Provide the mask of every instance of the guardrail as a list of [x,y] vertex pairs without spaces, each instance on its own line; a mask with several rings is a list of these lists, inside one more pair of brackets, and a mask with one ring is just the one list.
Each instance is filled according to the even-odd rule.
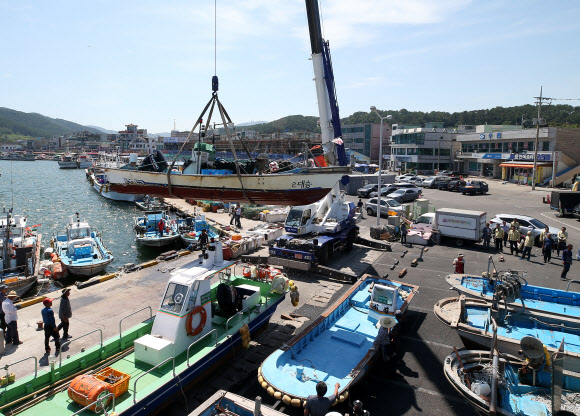
[[570,285],[573,283],[580,284],[580,280],[571,280],[568,284],[566,290],[567,293],[569,290]]
[[78,411],[72,414],[71,416],[75,416],[80,414],[85,410],[94,405],[95,405],[95,413],[99,413],[101,409],[96,406],[99,402],[102,407],[103,412],[104,410],[103,416],[106,416],[110,414],[106,409],[107,402],[109,397],[112,397],[112,412],[116,411],[115,410],[115,397],[113,393],[107,393],[105,396],[99,397],[93,402],[84,407]]
[[149,319],[152,319],[152,310],[151,306],[147,306],[143,308],[130,314],[125,316],[122,318],[121,319],[119,323],[119,339],[122,339],[122,322],[123,320],[144,310],[149,309],[150,315]]
[[169,358],[142,374],[138,377],[135,379],[133,389],[133,403],[136,403],[137,384],[138,380],[147,374],[162,366],[171,360],[173,364],[173,374],[174,378],[176,376],[175,369],[175,357],[169,357]]
[[[248,306],[235,314],[226,321],[226,338],[230,336],[229,333],[229,324],[231,320],[237,317],[239,316],[237,315],[243,315],[244,311],[249,310],[251,316],[251,309],[255,306]],[[242,318],[242,323],[243,321],[243,317]]]
[[38,364],[38,360],[37,358],[33,356],[28,356],[30,357],[27,357],[18,361],[8,364],[3,367],[2,368],[8,372],[8,368],[26,360],[33,359],[35,363],[35,373],[34,377],[36,378],[37,376]]
[[100,334],[100,344],[101,350],[103,347],[103,334],[101,329],[96,329],[79,337],[67,341],[61,345],[61,354],[59,354],[59,369],[62,365],[62,350],[72,342],[80,339],[95,332],[99,332]]
[[215,333],[215,346],[217,346],[218,340],[218,334],[216,329],[213,329],[213,330],[207,333],[195,341],[191,344],[189,346],[187,350],[187,365],[189,368],[190,352],[190,348],[209,335],[213,333]]

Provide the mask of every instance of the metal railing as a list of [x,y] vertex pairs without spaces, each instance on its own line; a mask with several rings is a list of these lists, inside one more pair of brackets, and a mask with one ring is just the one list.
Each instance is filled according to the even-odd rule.
[[112,396],[112,412],[116,411],[115,410],[115,398],[114,394],[109,392],[105,396],[99,397],[93,402],[84,407],[71,415],[71,416],[75,416],[80,414],[85,410],[94,405],[95,407],[95,413],[99,413],[100,409],[96,406],[99,402],[102,407],[104,416],[109,415],[108,411],[106,409],[108,398]]
[[135,379],[133,387],[133,403],[136,403],[137,383],[139,379],[170,361],[172,361],[173,367],[173,376],[176,377],[175,368],[175,357],[169,357],[169,358],[142,374],[138,377]]
[[580,284],[580,280],[571,280],[568,284],[566,290],[567,293],[569,290],[570,285],[573,283]]
[[242,315],[242,319],[241,322],[243,322],[243,317],[244,311],[249,310],[249,316],[251,316],[251,309],[255,306],[248,306],[235,314],[226,321],[226,338],[230,336],[229,333],[229,324],[231,320],[237,317],[239,316],[237,315]]
[[143,308],[130,314],[125,316],[122,318],[121,319],[119,323],[119,339],[122,339],[122,321],[127,318],[140,312],[144,310],[149,309],[150,315],[149,320],[152,319],[152,310],[151,306],[147,306]]
[[95,332],[99,332],[100,334],[100,344],[101,350],[103,347],[103,334],[101,329],[96,329],[79,337],[67,341],[61,345],[61,354],[59,354],[59,369],[62,365],[62,352],[65,346],[67,346],[72,342],[80,339]]
[[216,329],[213,329],[213,330],[207,333],[195,341],[191,344],[189,346],[187,350],[187,365],[189,368],[190,352],[190,348],[209,335],[213,333],[215,333],[215,346],[217,346],[218,342],[218,334]]
[[2,368],[8,372],[8,368],[24,361],[31,359],[33,359],[35,363],[35,373],[34,377],[36,378],[37,376],[38,364],[38,360],[37,358],[33,356],[28,356],[30,357],[27,357],[18,361],[8,364],[7,364],[3,367]]

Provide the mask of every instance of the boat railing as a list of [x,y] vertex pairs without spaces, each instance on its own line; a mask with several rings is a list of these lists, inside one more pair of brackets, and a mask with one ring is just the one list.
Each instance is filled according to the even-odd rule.
[[[94,330],[89,332],[82,335],[78,337],[67,341],[61,345],[61,353],[64,349],[64,348],[74,341],[78,340],[93,333],[98,332],[100,333],[100,344],[101,350],[103,347],[103,334],[101,329],[96,329]],[[62,365],[62,357],[63,353],[59,354],[59,369]]]
[[119,323],[119,339],[122,339],[122,324],[123,320],[138,313],[147,309],[149,309],[150,315],[149,320],[153,319],[152,318],[152,310],[151,306],[147,306],[134,312],[121,318],[120,322]]
[[8,375],[8,368],[22,362],[26,361],[30,359],[33,359],[35,363],[35,371],[34,375],[35,379],[37,377],[38,363],[38,359],[34,356],[31,356],[27,357],[18,361],[8,364],[7,364],[3,367],[2,367],[7,373]]
[[[103,396],[100,396],[94,401],[71,415],[74,416],[78,415],[92,406],[95,406],[95,413],[99,413],[102,407],[103,412],[103,416],[112,415],[115,410],[115,397],[113,393],[110,392]],[[110,413],[106,408],[108,401],[112,396],[112,408]]]
[[496,345],[497,339],[497,324],[494,318],[490,316],[490,320],[492,325],[493,335],[491,345],[491,353],[493,356],[493,352]]
[[246,310],[250,311],[249,312],[249,316],[251,316],[251,309],[255,307],[256,306],[248,306],[235,314],[226,321],[226,337],[228,338],[230,337],[229,332],[229,322],[240,315],[242,315],[242,319],[241,322],[243,322],[243,315]]
[[217,346],[218,342],[218,333],[216,329],[213,329],[213,330],[207,333],[195,341],[191,344],[189,346],[187,350],[187,365],[189,368],[190,352],[191,347],[195,345],[203,339],[210,335],[210,334],[214,333],[215,337],[215,346]]
[[133,385],[133,403],[136,403],[137,386],[137,382],[144,376],[157,369],[161,367],[170,361],[172,361],[173,367],[173,375],[174,379],[176,377],[175,366],[175,357],[170,357],[165,360],[159,364],[145,372],[136,378]]
[[566,288],[566,292],[570,291],[569,290],[570,285],[573,283],[580,284],[580,280],[570,280]]

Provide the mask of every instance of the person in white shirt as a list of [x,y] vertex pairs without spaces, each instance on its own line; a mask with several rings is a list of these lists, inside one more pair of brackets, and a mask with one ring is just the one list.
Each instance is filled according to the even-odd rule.
[[241,218],[242,210],[240,205],[238,202],[235,212],[235,217],[236,227],[238,228],[242,228],[241,223]]
[[19,345],[23,343],[23,342],[19,340],[17,325],[17,309],[13,302],[18,296],[15,291],[11,291],[3,302],[2,305],[2,309],[5,315],[5,320],[7,325],[6,344],[10,344]]

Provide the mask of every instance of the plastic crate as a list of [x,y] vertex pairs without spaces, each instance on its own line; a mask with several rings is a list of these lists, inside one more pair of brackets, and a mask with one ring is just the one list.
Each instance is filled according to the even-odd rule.
[[[93,376],[102,381],[107,383],[110,387],[112,392],[116,398],[118,398],[125,393],[128,392],[129,385],[129,381],[131,377],[129,374],[123,373],[111,367],[107,367]],[[113,384],[106,382],[107,377],[111,375],[122,378],[119,381]]]

